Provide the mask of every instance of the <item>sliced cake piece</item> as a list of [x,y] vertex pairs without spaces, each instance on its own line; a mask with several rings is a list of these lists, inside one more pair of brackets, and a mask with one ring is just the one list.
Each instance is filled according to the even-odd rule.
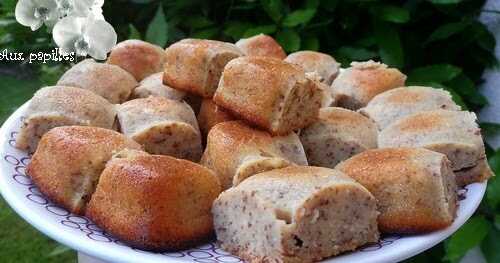
[[304,147],[308,161],[312,165],[333,168],[340,162],[354,155],[369,149],[377,147],[377,128],[374,122],[359,113],[341,108],[327,107],[320,109],[318,121],[307,127],[301,130],[300,139]]
[[113,154],[124,149],[130,149],[141,150],[140,145],[121,134],[111,130],[94,127],[74,126],[66,126],[52,129],[43,136],[38,148],[27,168],[27,174],[31,177],[42,193],[49,197],[53,201],[75,214],[83,214],[87,203],[95,189],[101,173],[104,169],[107,162]]
[[360,113],[371,118],[376,122],[379,129],[383,129],[393,122],[412,114],[424,111],[443,109],[446,110],[461,110],[461,107],[454,102],[449,92],[445,90],[432,88],[433,87],[411,86],[393,89],[382,93],[376,96],[369,102],[367,106],[359,110]]
[[260,34],[255,36],[241,39],[235,43],[238,48],[247,56],[256,56],[273,57],[279,59],[284,59],[286,56],[286,54],[281,46],[271,37],[264,34]]
[[322,89],[312,80],[306,77],[304,70],[298,66],[278,59],[267,57],[241,57],[228,63],[224,70],[220,83],[214,98],[214,102],[235,114],[235,115],[267,130],[274,135],[280,135],[287,134],[293,130],[303,128],[315,120],[322,103],[323,95]]
[[307,160],[301,143],[298,137],[295,133],[291,133],[285,136],[272,136],[268,133],[248,126],[242,121],[231,121],[220,123],[214,126],[210,131],[208,135],[206,148],[201,161],[202,164],[216,172],[221,182],[223,189],[236,185],[245,179],[257,173],[283,167],[294,164],[307,165]]
[[407,77],[398,70],[394,68],[390,68],[386,65],[371,60],[364,62],[352,62],[350,67],[344,70],[332,83],[332,89],[337,106],[347,108],[352,110],[356,110],[367,105],[370,100],[377,95],[388,90],[404,86]]
[[29,103],[27,111],[24,113],[25,117],[22,128],[16,139],[16,147],[22,150],[26,150],[30,152],[34,152],[41,137],[51,129],[55,127],[72,125],[89,126],[93,126],[111,129],[114,127],[116,112],[114,106],[102,97],[90,91],[73,87],[55,86],[45,87],[37,91]]
[[150,97],[143,99],[137,99],[129,101],[118,106],[118,119],[121,130],[125,135],[133,139],[143,146],[146,151],[153,154],[169,155],[178,158],[186,159],[194,161],[199,161],[202,153],[201,136],[194,112],[187,103],[181,101],[171,100],[161,97]]
[[218,241],[221,243],[222,248],[242,258],[247,262],[313,262],[351,250],[370,242],[376,242],[379,237],[377,222],[376,200],[364,187],[349,177],[338,171],[326,168],[299,166],[291,166],[266,172],[252,176],[237,186],[222,193],[213,204],[214,225]]
[[186,93],[182,91],[174,89],[163,84],[163,73],[159,72],[149,76],[143,79],[139,84],[139,86],[134,89],[131,95],[131,99],[142,98],[146,98],[151,96],[156,97],[164,97],[168,99],[178,100],[182,100],[186,97]]
[[108,65],[109,64],[117,65],[131,74],[137,81],[141,81],[152,74],[163,71],[163,68],[165,60],[165,53],[162,47],[139,40],[126,40],[119,43],[114,47],[112,49],[107,60]]
[[225,42],[211,40],[191,39],[184,39],[173,44],[166,49],[166,59],[163,83],[173,88],[200,96],[209,98],[212,97],[218,86],[219,80],[224,66],[231,60],[244,54],[233,44]]
[[[461,111],[435,110],[416,113],[403,118],[391,124],[379,133],[379,139],[378,143],[380,148],[402,147],[422,147],[445,154],[451,162],[451,166],[453,170],[461,173],[457,174],[457,185],[462,186],[470,183],[484,181],[493,175],[487,164],[484,145],[480,131],[476,121],[476,115],[471,112]],[[482,165],[478,168],[475,167],[480,164]]]
[[317,73],[320,77],[320,81],[326,85],[330,86],[339,73],[340,68],[340,64],[331,56],[327,54],[319,52],[313,51],[298,51],[288,55],[285,61],[301,66],[306,72],[313,72]]
[[113,104],[122,103],[128,99],[132,91],[138,84],[135,78],[128,72],[118,66],[104,63],[98,63],[91,59],[86,59],[74,66],[63,74],[56,85],[63,86],[71,86],[89,90],[103,97]]
[[336,168],[354,179],[368,189],[377,199],[380,213],[378,221],[380,231],[386,233],[420,233],[443,229],[452,224],[456,215],[457,205],[457,198],[455,177],[448,159],[443,154],[420,148],[388,148],[384,149],[372,149],[359,154],[339,164]]

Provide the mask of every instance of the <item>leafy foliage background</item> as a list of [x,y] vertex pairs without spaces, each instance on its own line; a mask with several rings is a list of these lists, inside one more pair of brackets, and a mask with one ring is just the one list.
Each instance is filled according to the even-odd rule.
[[[142,39],[165,47],[178,40],[187,37],[216,39],[233,42],[241,38],[263,33],[274,36],[288,53],[299,50],[318,50],[332,55],[346,67],[353,60],[375,59],[399,68],[408,75],[408,85],[426,85],[449,90],[457,103],[465,109],[476,111],[490,102],[477,91],[484,68],[498,66],[494,55],[495,39],[483,25],[475,20],[483,12],[499,13],[499,10],[481,10],[484,0],[408,0],[404,1],[374,0],[227,0],[212,1],[192,0],[177,1],[165,0],[106,0],[104,7],[104,16],[115,28],[121,40],[132,38]],[[494,178],[489,183],[487,195],[475,216],[453,236],[438,246],[410,260],[414,262],[458,262],[470,248],[479,245],[489,262],[500,262],[500,179]],[[1,0],[0,5],[0,51],[7,48],[12,52],[38,52],[54,48],[50,33],[43,30],[35,32],[16,23],[13,13],[17,0]],[[23,64],[10,62],[7,66],[0,66],[0,71],[18,74],[25,72],[31,73],[47,85],[51,85],[68,66],[59,64]],[[493,169],[500,175],[500,151],[489,148],[487,152]],[[500,125],[492,123],[482,123],[482,127],[485,137],[500,132]]]

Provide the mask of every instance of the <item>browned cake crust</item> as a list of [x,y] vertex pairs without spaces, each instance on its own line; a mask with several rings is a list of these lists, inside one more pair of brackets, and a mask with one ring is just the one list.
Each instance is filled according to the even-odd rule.
[[199,126],[202,133],[206,136],[212,127],[219,123],[223,122],[228,121],[234,120],[234,117],[227,111],[221,107],[216,105],[211,99],[204,99],[201,104],[201,107],[197,117]]
[[346,175],[336,170],[309,166],[290,166],[285,168],[260,173],[244,181],[237,186],[223,192],[214,203],[213,208],[215,231],[223,249],[240,257],[249,262],[314,262],[344,252],[353,250],[364,244],[377,241],[379,237],[377,222],[376,200],[365,188]]
[[332,83],[332,89],[337,106],[356,110],[367,105],[370,100],[377,95],[388,90],[404,86],[406,80],[406,76],[396,69],[387,67],[387,65],[375,62],[370,60],[365,62],[352,62],[350,67],[340,74]]
[[[489,178],[490,174],[488,165],[485,161],[482,165],[476,166],[486,158],[484,143],[477,122],[477,118],[474,113],[465,111],[437,110],[425,111],[409,115],[392,123],[379,133],[378,143],[380,148],[397,147],[421,147],[445,154],[451,162],[451,166],[454,171],[467,171],[467,173],[457,173],[457,183],[461,186],[475,182],[479,182]],[[475,170],[471,168],[478,166]],[[466,176],[461,178],[458,176]]]
[[231,60],[244,54],[238,49],[234,44],[211,40],[189,39],[185,39],[171,45],[166,50],[165,59],[165,65],[163,83],[171,87],[208,98],[212,97],[218,85],[220,77],[225,65]]
[[321,82],[327,85],[331,85],[333,81],[337,76],[339,72],[340,68],[340,64],[331,56],[327,54],[319,52],[313,51],[298,51],[288,55],[285,61],[301,66],[306,72],[313,72],[317,73],[320,77]]
[[115,131],[95,127],[73,126],[66,126],[52,129],[42,137],[39,146],[27,168],[27,174],[31,177],[42,193],[48,196],[51,200],[72,212],[78,214],[83,214],[87,203],[94,191],[100,175],[106,163],[114,153],[126,148],[133,149],[142,149],[138,144]]
[[284,59],[286,56],[286,54],[281,46],[271,36],[261,34],[248,38],[241,39],[235,44],[245,55],[250,56],[256,56],[273,57],[279,59]]
[[300,138],[306,152],[308,160],[311,165],[333,168],[340,162],[347,159],[352,156],[368,149],[377,148],[377,128],[375,123],[370,119],[356,112],[341,108],[333,107],[326,107],[320,109],[318,121],[301,130],[300,134]]
[[182,101],[171,100],[163,97],[150,97],[142,99],[137,99],[125,102],[117,107],[118,114],[117,114],[121,130],[124,134],[144,146],[145,150],[150,153],[155,154],[169,155],[178,158],[186,159],[197,162],[201,157],[202,151],[201,140],[201,136],[196,119],[195,114],[188,104]]
[[377,124],[380,130],[384,129],[392,123],[409,115],[424,111],[438,110],[439,109],[460,111],[461,107],[454,102],[451,95],[448,91],[431,87],[415,86],[411,86],[407,87],[402,87],[390,90],[377,95],[369,102],[367,106],[359,110],[360,113],[373,119]]
[[90,91],[73,87],[55,86],[45,87],[37,91],[30,102],[27,110],[25,113],[25,120],[16,141],[16,147],[23,150],[34,152],[40,139],[46,132],[55,127],[72,125],[91,126],[112,129],[114,124],[116,114],[114,106],[102,97]]
[[145,78],[155,73],[163,71],[163,67],[165,60],[164,55],[164,51],[161,47],[139,40],[127,40],[117,44],[112,50],[108,58],[107,63],[119,66],[134,76],[137,81],[141,81]]
[[104,63],[98,63],[91,59],[87,59],[74,66],[63,74],[56,85],[71,86],[89,90],[103,97],[112,103],[116,104],[126,101],[129,97],[132,91],[138,84],[134,77],[126,71],[118,66]]
[[216,172],[220,179],[223,189],[226,189],[257,173],[286,166],[293,164],[307,165],[307,160],[303,148],[297,135],[294,133],[284,136],[272,136],[268,133],[264,131],[249,127],[243,121],[231,121],[220,123],[214,126],[208,134],[207,145],[200,164],[202,164]]
[[363,152],[339,164],[336,168],[347,174],[365,187],[377,198],[380,214],[378,221],[380,231],[387,233],[418,233],[434,231],[445,228],[451,225],[456,215],[457,203],[457,198],[455,177],[451,168],[449,160],[442,154],[421,148],[388,148],[384,149],[374,149]]
[[282,135],[306,126],[315,120],[323,98],[323,91],[317,86],[316,82],[306,78],[305,73],[299,66],[273,58],[265,57],[240,57],[229,62],[225,68],[217,91],[214,97],[214,102],[242,118],[269,131],[274,135]]
[[139,84],[139,86],[134,89],[129,99],[143,98],[147,98],[151,96],[156,97],[163,97],[169,99],[176,100],[180,100],[185,99],[186,93],[182,91],[174,89],[163,84],[163,72],[159,72],[151,75],[143,79]]
[[138,248],[155,251],[176,250],[187,248],[207,240],[212,235],[213,229],[211,209],[212,203],[219,194],[221,190],[219,182],[215,174],[207,168],[191,162],[166,156],[126,154],[110,160],[101,176],[98,186],[88,206],[86,215],[103,229],[129,244]]

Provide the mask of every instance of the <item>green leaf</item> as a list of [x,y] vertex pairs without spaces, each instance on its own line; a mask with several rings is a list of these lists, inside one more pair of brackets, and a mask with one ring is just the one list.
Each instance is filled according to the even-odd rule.
[[475,85],[469,77],[462,73],[448,82],[447,81],[447,86],[451,87],[461,95],[467,101],[473,104],[480,106],[484,106],[488,104],[488,100],[480,93],[478,91]]
[[191,35],[193,38],[204,39],[211,39],[216,38],[216,37],[219,32],[218,28],[208,28],[206,29],[200,30],[195,32]]
[[323,0],[320,2],[320,6],[324,9],[330,12],[333,12],[336,8],[340,1],[338,0]]
[[458,22],[456,23],[452,23],[444,24],[438,27],[429,37],[426,42],[426,43],[430,43],[436,41],[446,39],[453,35],[463,31],[469,24],[470,23],[462,22]]
[[367,49],[347,46],[342,46],[344,47],[339,48],[337,52],[340,56],[347,57],[349,60],[354,61],[362,61],[371,59],[377,56],[377,53]]
[[445,259],[453,263],[459,262],[462,257],[472,248],[480,244],[480,243],[486,236],[490,228],[490,224],[484,217],[480,216],[475,216],[470,219],[456,232],[447,240],[445,242],[445,250],[446,252]]
[[434,4],[444,5],[451,4],[456,4],[461,2],[464,0],[427,0],[430,2]]
[[317,37],[308,37],[304,39],[302,43],[302,47],[300,47],[304,50],[310,50],[315,51],[319,50],[320,45],[319,40]]
[[404,8],[398,7],[399,6],[387,5],[383,5],[376,7],[374,10],[375,14],[379,19],[390,22],[397,23],[405,23],[409,21],[410,19],[410,15],[409,11]]
[[497,176],[494,177],[490,179],[487,187],[486,194],[486,199],[488,203],[493,209],[497,208],[500,203],[500,180],[498,175],[500,175],[500,151],[497,151],[493,157],[489,158],[488,162],[490,166],[493,171]]
[[230,22],[224,30],[224,34],[231,37],[232,39],[237,41],[238,40],[242,38],[246,31],[250,28],[254,27],[255,26],[250,23],[238,22]]
[[284,29],[280,31],[276,34],[276,39],[285,50],[285,51],[290,52],[294,52],[300,49],[301,45],[301,39],[299,35],[292,29]]
[[133,24],[129,24],[129,32],[130,30],[129,37],[127,38],[132,39],[138,39],[138,40],[142,39],[141,35],[139,31],[137,29]]
[[485,122],[481,122],[480,125],[481,131],[483,135],[483,136],[487,137],[494,136],[500,133],[500,124],[498,123]]
[[263,33],[261,34],[272,34],[277,31],[277,26],[275,25],[264,25],[260,26],[247,29],[243,35],[244,38],[247,38],[256,35]]
[[399,33],[396,28],[392,25],[388,23],[380,21],[375,21],[374,26],[375,32],[374,32],[377,43],[379,48],[379,52],[381,59],[384,63],[394,67],[402,68],[404,65],[404,55],[400,40]]
[[493,171],[496,174],[500,175],[500,150],[498,150],[493,157],[488,160],[490,167]]
[[441,83],[451,80],[459,75],[462,71],[461,69],[455,66],[448,64],[434,64],[436,65],[431,65],[414,69],[408,75],[408,79],[407,81],[408,85],[418,85],[424,83],[432,82]]
[[320,0],[306,0],[305,7],[308,8],[317,9],[317,8],[320,4]]
[[[500,203],[500,178],[499,180],[497,175],[495,177],[489,180],[487,187],[486,194],[486,198],[488,205],[494,209],[498,208],[498,206]],[[498,160],[495,162],[499,162]],[[495,173],[498,174],[500,173]]]
[[294,27],[301,24],[307,24],[314,16],[317,10],[313,9],[299,9],[287,15],[284,19],[282,25],[288,27]]
[[482,251],[485,258],[488,263],[496,263],[500,262],[500,231],[496,228],[492,227],[490,231],[484,240],[482,241],[481,246],[481,251]]
[[198,15],[196,16],[190,16],[182,23],[192,29],[199,29],[214,25],[214,23],[210,20],[204,16]]
[[500,231],[500,214],[496,214],[498,215],[495,215],[494,221],[494,225],[498,231],[499,229]]
[[146,41],[163,47],[165,46],[168,40],[168,24],[166,21],[162,5],[160,4],[154,17],[148,27],[146,34]]
[[261,0],[261,6],[271,19],[277,23],[280,21],[283,16],[284,10],[284,6],[282,1],[280,0]]

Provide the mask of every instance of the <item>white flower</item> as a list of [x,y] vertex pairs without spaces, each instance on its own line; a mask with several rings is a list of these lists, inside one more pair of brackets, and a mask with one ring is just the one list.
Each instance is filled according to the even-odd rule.
[[57,6],[56,0],[19,0],[16,5],[15,14],[16,20],[22,25],[30,27],[34,31],[40,28],[44,24],[48,26],[48,27],[52,27],[59,18],[60,15]]
[[91,16],[95,19],[105,20],[102,14],[102,7],[104,3],[104,0],[56,0],[57,2],[58,8],[63,17],[67,16],[86,17]]
[[105,60],[108,52],[116,45],[117,39],[117,34],[111,25],[104,20],[95,19],[91,16],[86,18],[82,17],[77,17],[69,16],[62,19],[54,26],[53,33],[53,38],[55,42],[61,49],[61,53],[67,54],[73,52],[80,56],[87,56],[87,54],[98,60]]

